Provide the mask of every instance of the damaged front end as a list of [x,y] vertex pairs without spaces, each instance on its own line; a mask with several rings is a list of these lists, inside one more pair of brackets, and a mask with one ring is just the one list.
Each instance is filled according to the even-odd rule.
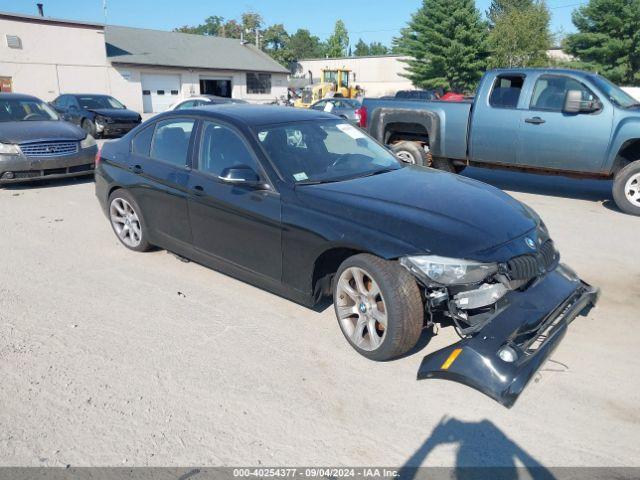
[[518,255],[506,262],[486,263],[458,260],[432,256],[400,258],[400,263],[412,273],[423,287],[427,323],[451,321],[462,340],[424,357],[418,372],[418,379],[440,378],[455,381],[479,390],[507,407],[512,406],[529,381],[561,341],[569,323],[579,315],[587,315],[598,299],[598,290],[581,281],[570,268],[559,263],[559,255],[550,239],[543,237],[534,243],[535,252]]

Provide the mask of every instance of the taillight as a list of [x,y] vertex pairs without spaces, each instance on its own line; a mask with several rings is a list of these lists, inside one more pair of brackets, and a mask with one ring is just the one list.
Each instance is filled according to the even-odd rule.
[[355,112],[358,118],[358,125],[363,128],[367,126],[367,110],[365,106],[360,106],[362,107],[358,108]]
[[95,167],[97,168],[101,160],[101,148],[99,145],[95,158]]

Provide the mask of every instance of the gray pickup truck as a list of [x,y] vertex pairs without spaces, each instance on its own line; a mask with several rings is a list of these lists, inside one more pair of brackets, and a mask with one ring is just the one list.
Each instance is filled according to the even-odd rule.
[[617,86],[597,74],[568,69],[511,69],[489,71],[484,75],[473,102],[413,101],[393,99],[365,99],[360,112],[360,125],[380,141],[390,146],[397,156],[408,162],[458,173],[467,165],[525,170],[534,172],[591,178],[613,179],[613,198],[620,209],[628,214],[640,215],[640,103]]

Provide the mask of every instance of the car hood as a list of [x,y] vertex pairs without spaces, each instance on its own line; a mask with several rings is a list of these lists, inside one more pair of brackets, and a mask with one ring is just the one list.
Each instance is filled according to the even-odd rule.
[[21,121],[17,122],[0,122],[0,142],[13,144],[28,143],[42,141],[78,141],[85,138],[86,132],[80,128],[70,123],[61,121]]
[[139,113],[126,109],[117,109],[101,108],[96,109],[87,109],[90,111],[99,115],[106,117],[117,119],[131,119],[131,120],[139,118]]
[[416,247],[417,251],[444,256],[490,261],[503,260],[495,257],[506,252],[500,247],[536,228],[538,223],[534,213],[522,204],[497,188],[468,178],[422,167],[405,167],[396,171],[340,182],[313,185],[297,186],[296,192],[301,201],[308,207],[351,221],[392,236]]

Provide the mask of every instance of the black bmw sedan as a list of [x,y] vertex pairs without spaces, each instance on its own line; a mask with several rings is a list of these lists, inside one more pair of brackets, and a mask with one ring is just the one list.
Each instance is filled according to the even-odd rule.
[[336,116],[309,110],[241,105],[231,105],[163,113],[119,140],[104,145],[96,171],[96,194],[120,242],[131,250],[144,251],[156,245],[311,307],[328,298],[332,298],[338,325],[354,350],[373,360],[385,361],[405,354],[415,346],[423,330],[438,323],[454,327],[462,340],[425,357],[417,378],[443,378],[465,383],[510,406],[565,334],[569,322],[595,305],[598,293],[562,263],[545,226],[535,212],[496,188],[459,176],[427,168],[405,165],[369,136]]
[[93,174],[94,164],[97,148],[94,138],[78,127],[62,121],[53,109],[43,101],[33,96],[14,93],[0,93],[0,186],[11,183],[87,175]]
[[129,109],[116,99],[108,95],[92,94],[64,94],[56,98],[51,104],[63,119],[79,126],[95,138],[106,136],[120,135],[126,133],[141,123],[141,115]]

